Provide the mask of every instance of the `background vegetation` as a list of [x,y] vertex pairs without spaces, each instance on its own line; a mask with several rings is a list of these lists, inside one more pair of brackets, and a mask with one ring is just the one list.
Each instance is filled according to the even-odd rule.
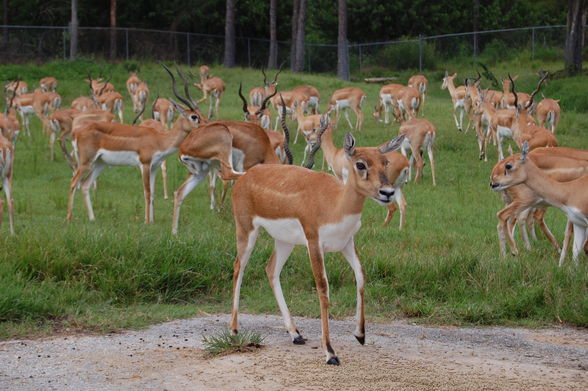
[[[161,183],[158,179],[154,225],[144,226],[142,185],[137,168],[118,167],[104,171],[93,196],[97,221],[89,222],[79,194],[76,200],[73,223],[65,223],[69,181],[72,174],[62,156],[51,162],[48,157],[47,136],[42,133],[39,120],[33,119],[33,137],[22,136],[18,142],[14,179],[14,196],[16,203],[16,236],[9,236],[6,220],[0,230],[0,337],[45,333],[66,328],[105,331],[204,313],[230,311],[232,264],[235,254],[234,227],[229,203],[218,211],[209,210],[205,183],[195,190],[183,204],[179,235],[171,236],[172,200],[162,200]],[[355,240],[367,276],[366,311],[369,320],[409,317],[419,321],[452,324],[511,324],[539,326],[560,323],[588,326],[588,264],[585,257],[577,267],[569,261],[563,268],[557,268],[557,254],[543,237],[518,257],[500,258],[496,234],[496,212],[503,207],[498,195],[489,190],[489,175],[497,156],[492,148],[489,162],[479,161],[474,133],[460,134],[453,124],[449,94],[439,89],[444,67],[462,77],[475,75],[475,69],[466,63],[442,63],[437,71],[427,72],[430,83],[425,113],[438,129],[436,149],[438,187],[432,187],[428,163],[422,183],[405,186],[408,208],[406,229],[398,231],[398,216],[388,228],[381,227],[386,210],[367,200],[361,229]],[[0,66],[0,79],[7,80],[19,75],[34,87],[42,76],[55,75],[66,107],[74,97],[87,94],[86,71],[113,73],[113,83],[121,92],[133,62],[113,65],[87,60],[71,62],[52,62],[43,66]],[[545,95],[562,100],[563,114],[557,136],[561,145],[587,148],[588,102],[583,93],[588,87],[588,77],[581,77],[550,81],[544,89]],[[319,307],[307,255],[303,247],[295,250],[281,275],[285,294],[294,315],[319,316]],[[264,233],[258,243],[244,278],[241,311],[257,313],[279,312],[263,270],[273,245]],[[355,303],[354,275],[340,254],[327,254],[327,269],[331,290],[331,314],[337,318],[353,316]],[[245,90],[262,83],[260,72],[254,70],[213,68],[212,73],[224,79],[228,88],[221,107],[222,118],[242,119],[241,104],[235,90],[242,80]],[[377,101],[378,85],[351,83],[365,90],[368,98],[364,107],[365,129],[354,133],[359,145],[377,145],[397,134],[398,125],[386,126],[371,119],[371,111]],[[492,66],[495,75],[520,74],[517,90],[531,91],[537,82],[536,69],[560,70],[562,62],[540,62],[514,56],[510,61]],[[350,84],[326,75],[281,73],[279,87],[285,90],[306,82],[318,87],[324,103],[333,90]],[[166,96],[171,93],[169,80],[157,64],[142,63],[140,76],[149,83],[152,95]],[[173,156],[167,161],[172,192],[186,177],[186,169]],[[549,226],[561,241],[565,220],[560,212],[552,209],[547,216]],[[340,146],[347,127],[343,121],[334,135]],[[301,162],[303,145],[293,146],[297,165]],[[405,83],[414,70],[401,71],[399,81]],[[126,97],[125,118],[132,118],[130,99]]]

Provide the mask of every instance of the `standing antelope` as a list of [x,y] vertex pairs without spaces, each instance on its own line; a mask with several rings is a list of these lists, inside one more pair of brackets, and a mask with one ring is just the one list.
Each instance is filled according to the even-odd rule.
[[516,109],[517,105],[515,103],[515,99],[520,104],[526,107],[530,99],[530,95],[526,93],[522,92],[516,92],[518,93],[511,92],[511,87],[514,92],[514,82],[518,77],[518,75],[513,77],[512,78],[509,74],[509,78],[502,79],[503,91],[501,107],[504,108],[512,108]]
[[432,123],[425,119],[418,119],[414,118],[402,123],[399,130],[399,135],[405,135],[401,148],[402,155],[406,156],[406,149],[411,148],[410,167],[408,177],[409,181],[416,161],[416,172],[414,182],[418,182],[423,173],[424,161],[422,154],[426,149],[430,162],[433,185],[436,186],[435,167],[435,163],[433,149],[436,136],[436,128]]
[[80,96],[73,100],[70,106],[71,109],[75,109],[81,111],[87,111],[93,108],[96,108],[96,104],[95,101],[88,97],[84,96]]
[[308,85],[301,85],[296,87],[292,90],[294,93],[304,95],[305,97],[304,101],[308,103],[306,105],[304,108],[305,112],[310,109],[312,114],[318,114],[318,110],[320,99],[320,94],[316,88],[312,86]]
[[[209,108],[209,112],[208,117],[212,118],[215,114],[218,119],[219,115],[219,107],[222,96],[225,90],[225,84],[223,80],[217,77],[213,77],[209,76],[207,71],[206,75],[208,76],[204,79],[201,79],[201,83],[194,83],[195,87],[203,91],[203,97],[196,102],[198,104],[209,99],[210,103]],[[203,76],[201,68],[201,78]],[[214,101],[214,111],[213,108],[213,99]]]
[[10,82],[5,85],[4,89],[6,96],[7,102],[8,104],[9,96],[13,94],[11,93],[16,93],[16,96],[22,95],[27,93],[28,91],[28,84],[25,82],[21,80],[15,80]]
[[383,154],[398,147],[399,139],[392,140],[384,149],[372,148],[355,148],[355,139],[349,133],[345,138],[345,152],[351,168],[348,183],[344,185],[330,175],[295,166],[281,166],[262,165],[254,167],[236,181],[233,193],[233,212],[236,226],[237,256],[234,264],[232,309],[230,328],[234,334],[238,333],[238,313],[240,290],[244,271],[256,241],[261,226],[274,238],[275,246],[266,268],[267,274],[290,336],[295,344],[303,344],[304,340],[291,317],[281,289],[280,273],[295,245],[303,245],[307,247],[320,303],[322,330],[322,345],[327,364],[339,365],[340,361],[331,345],[329,331],[329,292],[324,260],[324,252],[341,252],[354,271],[357,288],[357,301],[355,337],[362,345],[365,341],[364,298],[364,273],[355,248],[354,237],[361,225],[361,215],[365,199],[369,197],[381,205],[389,205],[393,200],[395,190],[385,175],[387,160]]
[[[466,110],[465,101],[465,86],[461,86],[455,87],[454,80],[457,76],[457,74],[449,75],[446,70],[441,89],[448,89],[452,100],[452,105],[453,115],[457,129],[460,131],[463,131],[463,117]],[[457,111],[459,111],[459,122],[457,116]]]
[[[330,108],[336,110],[336,118],[334,126],[336,127],[339,121],[341,112],[344,111],[346,119],[351,129],[361,130],[363,122],[363,114],[361,110],[361,106],[366,98],[366,94],[360,89],[356,87],[347,87],[334,91],[330,99],[329,104]],[[357,117],[355,128],[351,123],[348,111],[349,109],[353,110]]]
[[47,92],[51,91],[55,92],[58,83],[56,78],[54,77],[46,77],[41,79],[39,84],[41,89],[43,92]]
[[282,70],[282,68],[279,69],[272,81],[268,83],[266,74],[262,67],[262,73],[264,77],[264,87],[255,87],[250,91],[249,95],[250,101],[252,106],[256,106],[260,107],[263,101],[267,96],[275,94],[277,86],[277,78]]
[[416,88],[419,92],[420,98],[420,103],[421,111],[424,117],[424,106],[428,85],[428,79],[423,75],[414,75],[409,78],[407,85],[410,87]]
[[[1,135],[0,136],[0,180],[1,188],[3,188],[5,193],[9,216],[9,225],[10,233],[14,235],[14,202],[12,196],[12,180],[13,170],[14,148],[8,139]],[[0,197],[0,224],[3,216],[3,206],[4,202]]]
[[129,95],[129,96],[133,97],[135,90],[141,81],[138,76],[136,72],[131,72],[131,74],[127,80],[126,83],[127,88]]
[[550,98],[543,98],[537,106],[536,111],[539,126],[549,129],[554,133],[557,127],[559,121],[560,115],[560,111],[559,100],[555,100]]
[[260,106],[248,106],[245,98],[242,93],[242,85],[240,84],[238,93],[243,103],[243,110],[245,117],[245,121],[249,122],[254,123],[260,126],[265,130],[269,129],[271,125],[271,119],[269,110],[267,108],[267,104],[270,100],[277,92],[275,92],[271,95],[265,98]]
[[420,92],[416,88],[410,87],[404,87],[397,91],[393,105],[395,109],[394,114],[398,113],[400,117],[396,119],[398,123],[406,120],[410,118],[417,118],[419,112],[420,106]]
[[173,104],[167,99],[163,98],[158,98],[154,100],[152,107],[152,118],[161,122],[166,128],[170,129],[174,118],[174,112],[175,112]]
[[[390,83],[382,86],[379,92],[379,103],[376,107],[373,115],[376,120],[377,121],[381,122],[381,113],[384,109],[385,116],[384,123],[387,124],[390,122],[389,117],[390,110],[395,108],[394,104],[398,92],[405,87],[400,84]],[[397,118],[398,116],[395,112],[393,117]]]
[[[145,110],[148,98],[149,98],[149,89],[146,83],[140,82],[135,88],[132,96],[133,105],[133,109],[134,113],[141,113]],[[142,114],[139,115],[139,120],[142,120]]]

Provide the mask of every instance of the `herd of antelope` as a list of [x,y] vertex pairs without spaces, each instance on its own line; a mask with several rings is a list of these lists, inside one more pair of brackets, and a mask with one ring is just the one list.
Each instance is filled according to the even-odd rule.
[[[237,255],[234,264],[231,331],[238,333],[238,311],[241,281],[261,227],[274,239],[275,247],[265,269],[293,344],[305,343],[289,312],[280,283],[280,272],[296,244],[307,246],[320,303],[322,327],[322,345],[328,364],[340,364],[330,342],[328,320],[329,292],[324,260],[324,252],[340,252],[352,268],[356,279],[357,303],[355,336],[361,344],[365,342],[364,299],[364,273],[355,248],[354,237],[361,225],[361,216],[365,199],[370,198],[389,210],[383,224],[388,224],[398,208],[400,213],[400,230],[405,225],[406,204],[402,190],[414,172],[415,183],[423,177],[424,153],[429,157],[432,182],[436,186],[434,149],[436,126],[422,116],[429,83],[424,75],[413,75],[406,85],[388,84],[381,88],[373,115],[377,122],[399,122],[398,136],[380,145],[359,147],[351,133],[345,135],[342,149],[335,145],[334,134],[342,115],[351,129],[360,131],[364,125],[362,109],[367,95],[358,87],[346,87],[333,92],[322,115],[319,108],[321,99],[318,89],[304,84],[289,91],[278,91],[279,70],[272,79],[262,70],[263,86],[252,88],[246,100],[242,85],[236,90],[243,103],[244,121],[221,120],[219,109],[226,87],[220,78],[211,76],[208,66],[200,66],[200,81],[194,83],[178,68],[174,71],[162,65],[170,78],[174,99],[157,97],[151,103],[152,119],[142,120],[151,98],[148,84],[133,72],[125,83],[136,115],[131,125],[123,123],[123,95],[108,81],[88,75],[89,95],[76,98],[69,109],[62,109],[55,78],[43,78],[34,93],[27,93],[27,85],[22,81],[11,82],[5,86],[7,110],[0,117],[0,173],[7,200],[10,219],[10,232],[14,233],[14,210],[11,192],[12,172],[16,143],[21,127],[30,135],[29,118],[33,113],[39,117],[50,140],[50,157],[54,158],[53,143],[57,140],[73,173],[69,189],[67,220],[72,221],[76,190],[81,189],[90,220],[95,220],[90,191],[102,171],[109,166],[139,166],[144,187],[145,223],[153,223],[155,178],[158,168],[162,168],[164,199],[168,198],[165,159],[178,151],[179,161],[188,169],[188,178],[173,194],[172,234],[178,232],[181,206],[184,200],[204,179],[208,178],[210,209],[216,208],[215,187],[219,176],[223,185],[220,203],[224,201],[229,184],[233,181],[232,206],[236,229]],[[481,159],[487,160],[487,147],[492,141],[497,147],[500,161],[492,172],[492,189],[502,192],[506,206],[499,214],[498,230],[501,253],[505,256],[507,239],[513,253],[518,251],[513,238],[514,228],[517,222],[529,247],[527,228],[536,221],[561,254],[560,266],[572,231],[574,235],[573,256],[575,260],[585,243],[588,224],[588,202],[583,197],[584,170],[588,167],[588,151],[558,147],[554,134],[559,117],[559,105],[554,99],[545,99],[537,105],[533,101],[547,75],[542,77],[536,90],[530,95],[515,91],[514,78],[505,79],[502,91],[480,89],[480,79],[467,79],[464,86],[454,86],[455,75],[446,74],[441,87],[449,90],[453,104],[453,114],[457,128],[466,132],[472,122],[478,137]],[[547,204],[556,205],[567,214],[569,222],[562,251],[543,220]],[[302,167],[294,166],[290,146],[290,134],[286,121],[287,117],[297,122],[295,144],[301,132],[306,144]],[[502,143],[507,136],[514,140],[523,152],[503,159]],[[319,147],[331,173],[311,170]],[[189,90],[194,87],[202,91],[203,98],[194,101]],[[207,117],[197,104],[210,100]],[[466,115],[470,124],[464,131],[463,122]],[[349,111],[355,112],[355,125],[349,117]],[[535,124],[532,112],[537,112],[539,125]]]

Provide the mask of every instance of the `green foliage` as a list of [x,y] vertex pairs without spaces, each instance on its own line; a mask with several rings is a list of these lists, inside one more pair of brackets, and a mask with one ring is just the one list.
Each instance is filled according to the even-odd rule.
[[240,331],[237,335],[233,335],[227,328],[215,335],[208,337],[204,337],[202,341],[204,346],[204,350],[211,356],[216,356],[222,354],[227,354],[239,352],[246,352],[263,347],[262,342],[263,344],[264,337],[257,333],[252,331],[244,330]]

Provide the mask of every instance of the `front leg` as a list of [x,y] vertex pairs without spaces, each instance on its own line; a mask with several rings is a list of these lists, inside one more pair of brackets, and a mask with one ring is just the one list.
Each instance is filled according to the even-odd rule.
[[357,254],[353,239],[352,238],[344,249],[343,248],[342,254],[352,268],[356,279],[357,300],[356,313],[356,327],[354,333],[354,335],[362,346],[365,342],[365,329],[364,306],[364,293],[365,275],[361,264]]
[[311,238],[307,236],[309,256],[319,298],[321,315],[322,332],[322,336],[321,340],[323,349],[326,355],[326,363],[333,365],[340,365],[340,362],[330,343],[329,324],[329,286],[324,263],[323,252],[318,241],[318,237]]

